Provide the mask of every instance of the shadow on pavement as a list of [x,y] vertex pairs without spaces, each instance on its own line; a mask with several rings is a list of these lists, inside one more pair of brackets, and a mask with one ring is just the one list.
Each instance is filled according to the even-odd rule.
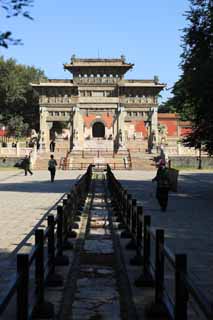
[[31,181],[27,182],[9,183],[1,183],[0,186],[0,191],[16,192],[37,193],[53,193],[68,192],[76,179],[64,179],[62,180],[55,180],[54,184],[53,182],[52,184],[49,180],[41,181]]

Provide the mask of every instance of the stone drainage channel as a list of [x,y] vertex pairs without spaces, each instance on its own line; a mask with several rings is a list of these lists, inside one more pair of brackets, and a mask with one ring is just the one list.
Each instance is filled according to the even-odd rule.
[[81,225],[77,256],[71,269],[67,284],[59,318],[66,320],[116,320],[120,319],[124,320],[137,318],[133,306],[129,289],[126,280],[125,269],[119,251],[119,245],[113,227],[111,212],[111,204],[107,189],[104,173],[94,173],[90,190],[85,205],[90,208],[86,214],[85,206],[82,210],[84,222]]

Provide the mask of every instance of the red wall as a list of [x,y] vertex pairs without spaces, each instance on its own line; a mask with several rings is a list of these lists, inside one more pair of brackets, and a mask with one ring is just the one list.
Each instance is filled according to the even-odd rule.
[[[164,124],[167,128],[168,133],[168,137],[178,136],[178,132],[179,132],[179,135],[182,136],[186,135],[191,132],[191,123],[188,121],[181,121],[179,118],[178,114],[170,114],[158,113],[158,123]],[[178,131],[178,126],[179,126],[179,130]]]
[[167,129],[167,135],[170,136],[177,136],[178,133],[177,128],[177,120],[169,119],[158,119],[158,123],[165,125],[165,126]]
[[[178,136],[178,124],[179,126],[179,130],[180,136],[186,135],[187,133],[191,132],[190,123],[181,121],[180,123],[178,114],[173,114],[159,113],[158,116],[158,123],[165,125],[167,129],[168,134],[167,132],[168,137],[173,137]],[[96,118],[96,115],[91,113],[87,116],[84,116],[84,122],[87,128],[91,127],[92,122],[96,120],[98,121],[99,119],[103,121],[108,128],[111,128],[113,123],[113,116],[109,114],[109,116],[106,111],[100,118]],[[147,137],[147,129],[145,126],[144,120],[132,120],[131,123],[134,124],[136,133],[137,132],[142,132],[143,136],[143,137]],[[1,129],[0,131],[0,137],[1,135]]]
[[109,129],[111,127],[113,122],[113,118],[112,115],[107,115],[107,113],[103,113],[101,117],[97,119],[95,114],[90,114],[87,116],[82,117],[84,118],[84,122],[87,128],[91,127],[91,123],[96,120],[98,123],[98,120],[102,120]]
[[1,129],[0,130],[0,136],[6,136],[6,131]]
[[192,129],[187,127],[181,127],[180,130],[180,135],[183,136],[187,135],[187,134],[191,133]]
[[133,120],[132,122],[135,126],[135,131],[138,132],[142,132],[143,136],[143,137],[147,137],[147,128],[145,127],[144,120],[140,120],[136,121],[138,120]]

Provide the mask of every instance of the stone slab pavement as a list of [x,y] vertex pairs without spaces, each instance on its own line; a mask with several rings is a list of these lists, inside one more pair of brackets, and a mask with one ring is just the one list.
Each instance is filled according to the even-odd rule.
[[[122,183],[144,207],[144,213],[152,215],[152,225],[157,228],[165,228],[166,245],[175,253],[187,253],[188,257],[189,270],[193,274],[196,281],[200,286],[208,295],[211,301],[213,295],[213,254],[212,250],[213,246],[213,197],[213,173],[200,171],[180,173],[178,192],[169,194],[169,203],[167,212],[161,212],[155,197],[155,191],[156,185],[150,181],[155,175],[156,171],[150,172],[146,171],[114,171],[116,177],[120,179]],[[10,274],[14,273],[14,264],[9,265],[8,262],[16,251],[17,247],[49,208],[60,198],[63,193],[68,191],[76,178],[81,172],[58,171],[56,177],[55,183],[51,184],[49,181],[49,171],[40,171],[34,172],[34,175],[25,177],[23,171],[11,172],[2,171],[0,174],[0,216],[1,214],[0,226],[0,299],[5,287],[12,279]],[[30,239],[27,243],[30,249],[31,244]]]
[[55,183],[51,183],[49,173],[48,171],[34,171],[33,175],[24,176],[23,170],[18,170],[16,171],[0,171],[0,298],[14,276],[15,260],[15,254],[22,245],[25,244],[25,250],[27,247],[30,251],[31,246],[34,241],[33,237],[28,237],[29,233],[42,218],[47,211],[57,202],[64,193],[69,191],[75,180],[78,177],[82,174],[82,171],[66,171],[58,170],[56,173]]
[[144,214],[150,214],[152,217],[152,226],[155,228],[163,228],[165,231],[165,241],[167,246],[175,253],[186,253],[188,257],[188,264],[190,273],[198,285],[206,294],[211,302],[213,299],[213,172],[202,171],[184,172],[179,173],[178,193],[169,193],[169,200],[167,212],[162,212],[155,197],[156,184],[151,182],[157,171],[150,172],[146,171],[130,171],[126,172],[120,171],[114,171],[115,175],[129,191],[144,207]]

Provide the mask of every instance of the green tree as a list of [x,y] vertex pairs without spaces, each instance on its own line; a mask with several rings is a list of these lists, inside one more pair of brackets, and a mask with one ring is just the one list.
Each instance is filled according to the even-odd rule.
[[172,89],[172,95],[174,95],[161,105],[159,107],[159,112],[165,112],[172,113],[176,112],[180,114],[182,121],[186,120],[193,121],[193,109],[191,105],[188,102],[186,98],[187,97],[186,90],[183,79],[183,77],[181,77],[174,85]]
[[0,56],[0,75],[1,73],[0,82],[0,112],[3,118],[4,123],[7,124],[11,117],[19,116],[23,117],[23,121],[28,124],[29,128],[34,128],[38,130],[39,124],[39,116],[38,97],[35,92],[30,85],[30,82],[37,82],[45,78],[44,72],[41,70],[34,67],[27,66],[19,64],[13,59],[4,60],[4,58]]
[[188,104],[192,113],[193,127],[192,133],[187,137],[186,142],[187,144],[198,148],[202,145],[211,155],[213,152],[213,112],[212,108],[213,102],[213,4],[212,0],[191,0],[191,6],[190,11],[187,16],[189,23],[189,27],[185,28],[183,52],[182,59],[183,80],[186,92],[186,104]]
[[[0,9],[1,9],[5,12],[6,18],[16,17],[21,15],[29,19],[32,19],[28,10],[27,9],[32,6],[33,2],[33,0],[0,0]],[[0,46],[7,48],[8,48],[9,44],[14,44],[14,45],[22,43],[20,39],[14,39],[10,30],[2,31],[0,29]]]
[[24,122],[24,118],[23,117],[19,115],[16,115],[12,117],[7,121],[7,128],[8,136],[15,136],[17,139],[21,137],[21,136],[25,136],[27,133],[29,126],[28,124]]
[[192,121],[192,131],[185,140],[185,144],[199,148],[201,144],[211,154],[213,154],[213,75],[213,0],[190,0],[190,6],[189,10],[186,14],[188,25],[183,31],[183,52],[181,56],[181,67],[183,72],[179,81],[177,81],[173,88],[173,96],[169,102],[182,117],[182,119]]

